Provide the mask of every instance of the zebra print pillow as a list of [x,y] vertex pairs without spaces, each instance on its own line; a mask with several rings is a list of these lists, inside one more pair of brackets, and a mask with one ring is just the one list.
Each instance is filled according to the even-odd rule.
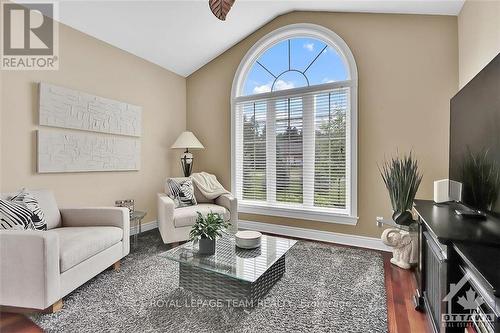
[[37,199],[25,189],[22,189],[20,192],[10,199],[11,201],[16,202],[22,204],[27,208],[33,213],[32,217],[32,221],[34,226],[36,230],[47,230],[47,225],[44,214],[38,203]]
[[24,230],[28,229],[32,230],[35,229],[32,218],[34,214],[31,210],[27,208],[24,204],[4,199],[0,199],[0,229],[9,230]]
[[167,180],[167,184],[169,189],[169,195],[174,202],[176,208],[181,207],[185,207],[198,204],[194,195],[194,189],[192,181],[190,178],[171,178]]

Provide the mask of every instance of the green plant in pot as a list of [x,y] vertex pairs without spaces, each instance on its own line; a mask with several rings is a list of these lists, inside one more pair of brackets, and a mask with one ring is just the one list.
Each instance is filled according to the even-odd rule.
[[414,199],[422,179],[422,175],[419,173],[418,164],[411,152],[403,157],[396,157],[384,162],[382,166],[379,170],[389,194],[392,207],[394,212],[392,216],[395,223],[402,225],[409,225],[414,222],[411,211]]
[[199,241],[199,249],[198,253],[205,255],[210,255],[215,253],[215,246],[216,238],[221,236],[225,229],[229,227],[230,223],[224,220],[221,214],[211,212],[204,216],[199,212],[197,212],[198,216],[196,221],[191,230],[189,235],[191,240],[195,240]]
[[494,160],[489,158],[488,151],[484,150],[476,152],[471,151],[469,147],[464,157],[461,169],[461,177],[464,188],[464,195],[463,202],[481,211],[491,210],[498,198],[500,190],[500,169]]

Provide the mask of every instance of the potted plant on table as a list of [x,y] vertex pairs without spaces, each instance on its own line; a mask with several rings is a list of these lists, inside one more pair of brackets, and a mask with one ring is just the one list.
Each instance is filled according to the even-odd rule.
[[198,253],[205,255],[211,255],[215,253],[215,246],[216,238],[222,236],[222,232],[229,227],[230,223],[224,220],[221,214],[211,212],[204,216],[199,212],[197,212],[198,216],[196,221],[191,230],[189,235],[191,240],[199,241],[199,249]]
[[416,160],[411,153],[402,157],[393,158],[389,161],[385,161],[382,168],[378,167],[386,187],[389,193],[391,204],[394,211],[392,217],[395,223],[402,225],[409,225],[414,222],[411,211],[416,194],[422,179],[422,176],[418,169],[418,164]]

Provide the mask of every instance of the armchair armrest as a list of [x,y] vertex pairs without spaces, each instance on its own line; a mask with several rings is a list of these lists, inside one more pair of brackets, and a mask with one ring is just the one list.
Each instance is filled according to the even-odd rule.
[[9,230],[1,230],[0,235],[0,305],[7,306],[41,309],[45,309],[60,299],[59,238],[57,234],[49,231]]
[[121,207],[86,207],[82,208],[64,208],[60,209],[62,220],[62,225],[65,227],[74,227],[97,226],[113,226],[129,230],[130,228],[130,218],[128,209]]
[[230,213],[230,218],[231,228],[230,226],[231,231],[236,232],[238,229],[238,217],[237,198],[235,197],[231,194],[224,194],[216,198],[215,202],[217,205],[225,207]]
[[159,210],[158,215],[163,217],[169,220],[173,220],[173,216],[175,207],[175,203],[174,202],[167,194],[163,193],[158,193],[158,208]]
[[173,200],[169,196],[164,193],[157,193],[158,227],[161,235],[164,242],[167,243],[170,235],[174,234],[174,213],[175,205]]
[[82,208],[64,208],[60,209],[62,220],[62,227],[79,227],[102,226],[112,226],[120,228],[123,230],[123,256],[126,256],[130,250],[130,217],[128,208],[118,207],[86,207]]

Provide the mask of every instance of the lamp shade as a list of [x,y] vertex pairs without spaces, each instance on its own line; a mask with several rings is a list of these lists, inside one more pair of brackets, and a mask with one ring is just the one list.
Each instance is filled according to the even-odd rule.
[[184,131],[186,132],[181,133],[177,139],[171,147],[171,148],[188,149],[203,149],[204,147],[201,142],[197,139],[193,133],[189,131]]

